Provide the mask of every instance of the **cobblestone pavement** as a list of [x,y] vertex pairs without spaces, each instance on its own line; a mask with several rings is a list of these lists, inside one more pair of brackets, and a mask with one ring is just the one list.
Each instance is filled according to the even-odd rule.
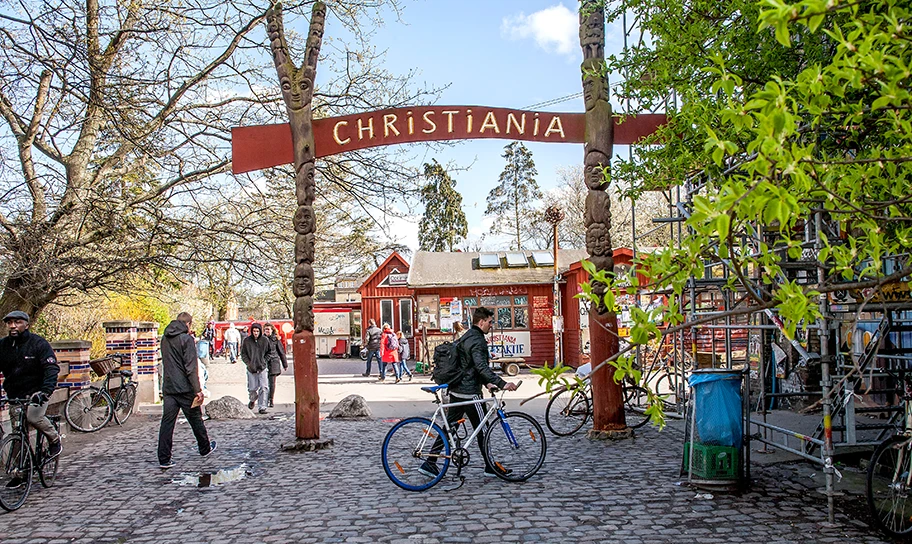
[[[96,434],[69,437],[57,484],[53,489],[34,488],[22,510],[0,515],[0,539],[3,543],[60,542],[149,543],[372,542],[432,543],[457,542],[615,542],[747,543],[882,542],[875,530],[840,513],[835,526],[826,525],[826,502],[810,478],[797,478],[790,466],[754,467],[752,489],[739,494],[714,492],[712,498],[697,497],[705,492],[682,485],[678,473],[682,436],[677,429],[639,431],[635,439],[615,443],[590,441],[581,436],[559,439],[549,435],[548,457],[542,470],[528,482],[516,484],[483,477],[476,447],[464,487],[447,480],[426,493],[403,492],[387,479],[380,464],[380,444],[392,421],[322,421],[322,436],[336,439],[334,447],[322,452],[283,453],[278,446],[293,436],[291,414],[270,415],[270,419],[207,422],[211,437],[219,441],[218,450],[206,460],[198,457],[187,423],[179,424],[175,434],[174,469],[160,471],[154,453],[158,424],[156,418],[139,414],[124,428],[109,427]],[[212,487],[196,487],[200,473],[239,469],[229,474],[247,477]]]

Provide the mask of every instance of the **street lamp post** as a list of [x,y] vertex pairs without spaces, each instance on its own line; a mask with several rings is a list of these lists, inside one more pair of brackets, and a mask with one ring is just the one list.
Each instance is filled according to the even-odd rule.
[[562,361],[562,336],[563,326],[561,316],[561,308],[559,287],[558,250],[558,224],[564,219],[564,212],[556,205],[551,205],[546,208],[545,213],[545,220],[553,226],[553,259],[554,263],[553,278],[553,321],[552,326],[554,334],[554,367],[560,361]]

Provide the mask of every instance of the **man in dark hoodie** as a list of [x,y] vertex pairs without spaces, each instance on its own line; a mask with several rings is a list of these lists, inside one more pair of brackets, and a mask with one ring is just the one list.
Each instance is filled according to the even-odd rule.
[[[0,340],[0,372],[4,377],[3,387],[9,398],[29,398],[31,402],[27,407],[16,405],[10,407],[10,421],[15,425],[18,421],[20,410],[25,409],[28,423],[46,436],[49,444],[49,451],[52,456],[59,455],[62,449],[60,436],[46,416],[49,399],[57,385],[59,366],[54,352],[49,343],[42,337],[29,331],[30,318],[25,312],[16,310],[9,313],[3,319],[9,330],[9,335]],[[22,482],[14,479],[7,484],[12,484]]]
[[171,458],[174,428],[179,411],[183,412],[195,436],[200,455],[206,457],[216,449],[216,441],[210,441],[202,417],[201,405],[204,397],[199,380],[196,345],[189,332],[193,319],[189,313],[182,312],[166,328],[161,343],[161,348],[163,375],[162,391],[163,395],[163,410],[158,443],[158,457],[162,470],[176,466]]
[[262,326],[258,323],[253,323],[250,328],[250,335],[242,342],[241,357],[247,368],[247,386],[249,394],[248,408],[253,409],[254,405],[258,405],[258,412],[266,415],[269,392],[267,363],[265,357],[270,345],[269,341],[262,335]]

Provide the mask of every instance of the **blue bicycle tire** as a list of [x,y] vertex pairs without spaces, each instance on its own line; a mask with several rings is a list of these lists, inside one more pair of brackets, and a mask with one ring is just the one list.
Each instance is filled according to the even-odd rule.
[[[423,491],[436,485],[444,476],[449,466],[451,450],[450,443],[442,429],[435,423],[426,418],[412,417],[403,420],[395,424],[386,435],[381,450],[381,460],[385,472],[392,482],[407,491]],[[417,472],[419,468],[424,462],[423,453],[415,456],[415,451],[422,437],[430,428],[432,436],[427,436],[425,443],[425,451],[429,453],[431,448],[438,437],[443,438],[442,464],[438,463],[439,472],[433,479]]]

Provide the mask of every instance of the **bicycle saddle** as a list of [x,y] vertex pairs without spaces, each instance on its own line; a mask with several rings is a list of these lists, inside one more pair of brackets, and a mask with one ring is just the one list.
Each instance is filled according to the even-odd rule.
[[125,377],[130,377],[133,375],[132,371],[127,370],[124,370],[120,371],[120,374]]
[[425,391],[429,393],[434,393],[437,391],[448,387],[448,384],[440,384],[440,385],[421,387],[421,390]]

